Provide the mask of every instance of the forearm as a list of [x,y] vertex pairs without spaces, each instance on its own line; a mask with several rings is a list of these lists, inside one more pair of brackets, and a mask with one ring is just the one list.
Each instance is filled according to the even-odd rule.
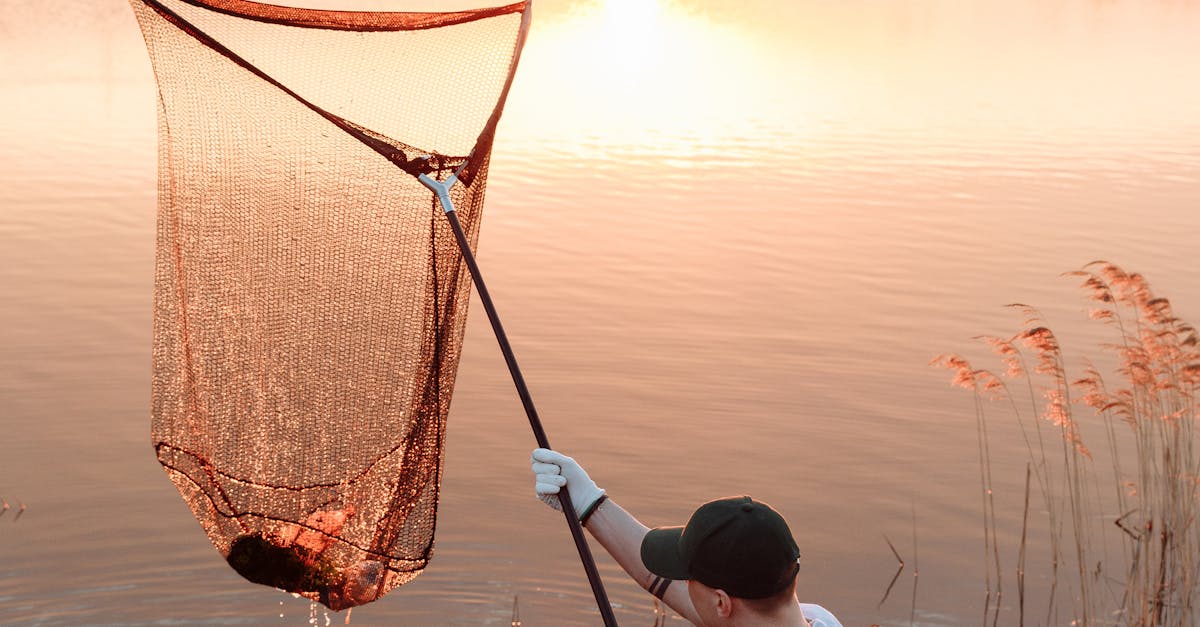
[[641,542],[649,529],[610,498],[601,503],[587,520],[586,528],[627,573],[644,589],[648,589],[655,577],[642,564],[640,553]]
[[672,583],[664,590],[661,586],[667,583],[646,569],[641,558],[641,544],[649,529],[610,498],[603,501],[587,520],[585,527],[615,560],[640,586],[653,594],[657,591],[660,598],[677,613],[689,621],[698,624],[698,619],[687,592],[686,583],[681,581]]
[[531,469],[535,476],[535,493],[550,507],[561,509],[557,498],[562,487],[568,486],[571,498],[570,505],[585,523],[585,527],[629,575],[643,588],[662,599],[666,604],[686,619],[694,623],[699,621],[688,593],[688,587],[681,582],[673,584],[651,573],[642,562],[641,551],[643,541],[650,530],[604,494],[575,460],[552,450],[540,448],[531,453]]

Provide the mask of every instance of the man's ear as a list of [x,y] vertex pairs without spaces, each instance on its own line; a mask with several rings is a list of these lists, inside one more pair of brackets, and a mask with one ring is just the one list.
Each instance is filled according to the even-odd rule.
[[716,609],[718,617],[727,618],[732,614],[733,608],[732,598],[722,589],[716,589],[714,590],[716,597]]

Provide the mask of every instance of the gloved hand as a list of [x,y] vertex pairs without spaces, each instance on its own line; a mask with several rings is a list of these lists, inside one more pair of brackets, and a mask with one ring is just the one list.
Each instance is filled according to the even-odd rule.
[[549,449],[539,448],[533,451],[531,457],[532,471],[535,475],[535,491],[538,498],[560,512],[561,508],[558,494],[564,485],[568,490],[576,516],[581,516],[586,512],[605,494],[574,459]]

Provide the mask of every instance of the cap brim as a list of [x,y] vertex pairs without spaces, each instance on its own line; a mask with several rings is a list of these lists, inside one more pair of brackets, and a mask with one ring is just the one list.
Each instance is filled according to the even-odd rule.
[[687,565],[683,561],[679,553],[679,543],[684,527],[663,527],[650,530],[642,541],[640,550],[642,562],[649,571],[658,576],[674,580],[685,580],[690,578]]

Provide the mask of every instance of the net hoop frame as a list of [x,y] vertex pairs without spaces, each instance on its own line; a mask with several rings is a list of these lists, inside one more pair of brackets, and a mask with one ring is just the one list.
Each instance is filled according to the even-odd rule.
[[251,0],[180,0],[187,4],[231,16],[257,21],[306,28],[316,28],[328,30],[349,30],[361,32],[373,32],[419,30],[443,27],[506,14],[527,11],[533,0],[528,0],[505,5],[471,10],[442,12],[392,11],[352,11],[302,8],[258,2]]

